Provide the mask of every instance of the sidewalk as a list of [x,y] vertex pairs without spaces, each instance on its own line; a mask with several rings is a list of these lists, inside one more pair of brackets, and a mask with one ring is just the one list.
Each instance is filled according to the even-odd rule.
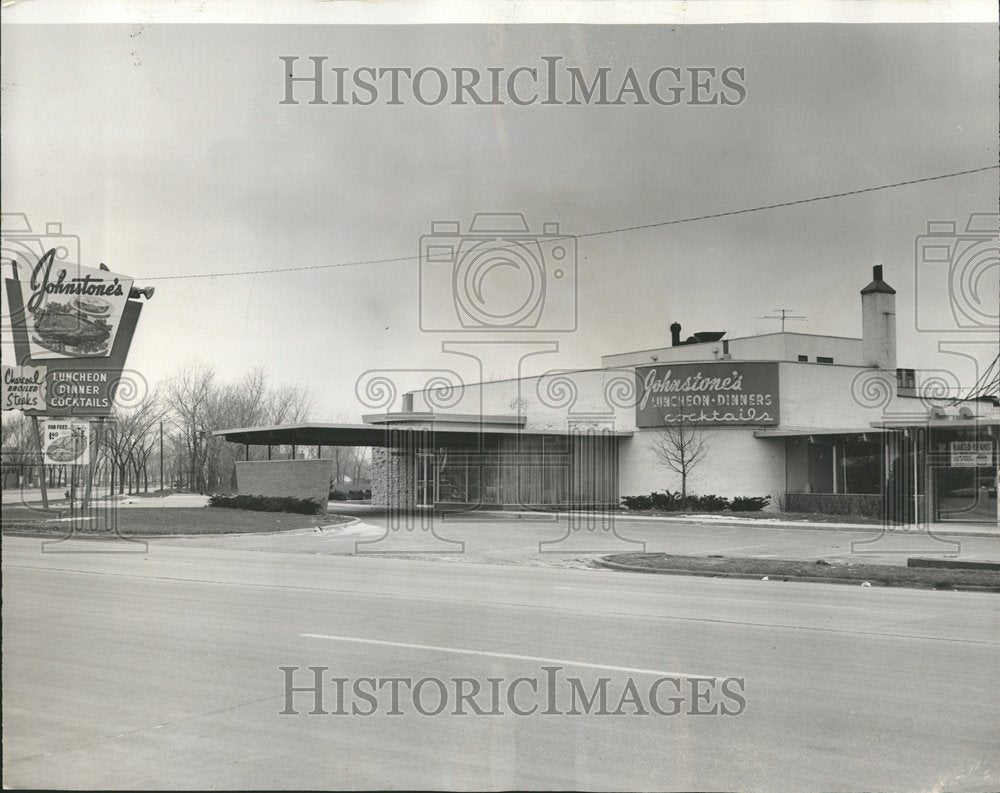
[[853,531],[871,533],[883,530],[903,534],[926,533],[938,535],[986,536],[1000,537],[1000,524],[941,522],[919,525],[897,525],[885,526],[881,524],[800,521],[777,519],[758,519],[716,515],[680,515],[676,517],[631,515],[624,513],[619,516],[624,520],[636,520],[699,523],[710,525],[727,525],[779,527],[821,530]]
[[[752,527],[823,531],[844,531],[877,534],[883,530],[895,534],[922,534],[982,537],[1000,537],[1000,525],[985,523],[935,523],[927,525],[887,526],[877,523],[825,522],[772,518],[743,518],[725,515],[679,513],[675,515],[646,515],[623,512],[614,512],[615,520],[675,524],[702,524],[706,525]],[[327,512],[351,514],[359,516],[384,514],[385,508],[368,504],[330,502]],[[519,517],[528,520],[533,518],[544,517],[551,519],[553,512],[522,510],[475,510],[474,515],[478,518],[495,515],[506,518]],[[584,517],[593,513],[575,512],[566,512],[558,514]]]

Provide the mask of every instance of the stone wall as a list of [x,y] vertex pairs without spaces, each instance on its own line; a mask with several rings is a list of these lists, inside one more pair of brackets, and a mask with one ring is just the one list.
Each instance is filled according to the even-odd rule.
[[330,460],[276,460],[272,461],[236,461],[237,491],[239,495],[250,495],[288,497],[311,500],[325,508],[327,504],[332,473],[332,464]]
[[[405,450],[376,447],[372,449],[371,474],[372,505],[389,506],[396,508],[408,508],[414,506],[415,485],[415,455]],[[389,494],[393,495],[390,503]]]

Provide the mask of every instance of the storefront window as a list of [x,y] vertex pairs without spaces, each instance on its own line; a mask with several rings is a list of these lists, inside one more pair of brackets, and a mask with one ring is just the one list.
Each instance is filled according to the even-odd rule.
[[845,492],[852,494],[876,494],[881,492],[881,450],[878,443],[867,441],[858,441],[846,440],[844,444],[844,472]]
[[997,520],[997,457],[996,440],[986,428],[972,428],[936,430],[933,434],[930,473],[937,521],[988,522]]

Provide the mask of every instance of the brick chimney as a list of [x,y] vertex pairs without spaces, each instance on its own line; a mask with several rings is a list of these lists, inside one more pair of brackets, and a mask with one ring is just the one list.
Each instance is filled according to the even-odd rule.
[[873,281],[860,291],[862,298],[862,318],[863,364],[887,370],[896,370],[896,333],[895,290],[883,280],[883,269],[880,264],[873,268]]

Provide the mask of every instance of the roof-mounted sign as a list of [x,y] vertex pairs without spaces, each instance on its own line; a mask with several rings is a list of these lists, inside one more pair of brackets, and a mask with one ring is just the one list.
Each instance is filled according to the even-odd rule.
[[642,428],[660,427],[674,424],[712,426],[753,425],[776,425],[779,421],[779,378],[777,362],[743,362],[722,361],[684,364],[667,364],[637,368],[636,426]]

